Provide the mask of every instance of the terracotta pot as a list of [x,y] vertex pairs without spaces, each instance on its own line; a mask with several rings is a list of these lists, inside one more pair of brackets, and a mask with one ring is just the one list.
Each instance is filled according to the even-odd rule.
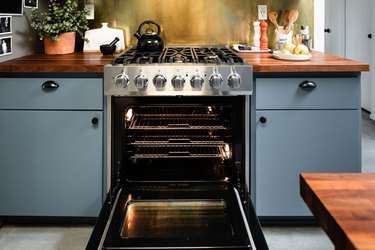
[[76,33],[74,32],[68,32],[59,35],[59,41],[55,41],[50,38],[49,36],[44,37],[44,43],[45,53],[48,54],[69,54],[74,52],[75,48],[75,37]]

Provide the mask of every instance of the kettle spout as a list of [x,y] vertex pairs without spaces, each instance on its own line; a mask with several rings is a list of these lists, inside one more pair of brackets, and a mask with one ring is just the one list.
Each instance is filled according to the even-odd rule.
[[134,36],[139,40],[141,37],[140,33],[137,31],[138,32],[134,33]]

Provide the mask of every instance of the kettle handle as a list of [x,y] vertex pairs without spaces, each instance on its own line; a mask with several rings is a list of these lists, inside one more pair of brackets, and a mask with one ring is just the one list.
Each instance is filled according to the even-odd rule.
[[147,20],[143,22],[142,22],[139,27],[137,33],[140,34],[141,30],[141,28],[144,26],[142,25],[149,24],[153,24],[158,28],[157,35],[160,35],[160,29],[161,31],[159,24],[151,20]]

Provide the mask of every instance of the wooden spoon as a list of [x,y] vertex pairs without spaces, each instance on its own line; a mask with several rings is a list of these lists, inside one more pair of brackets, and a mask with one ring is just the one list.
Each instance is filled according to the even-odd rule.
[[287,26],[289,23],[288,18],[289,20],[289,10],[286,10],[283,15],[282,19],[284,28],[285,30],[287,27]]
[[277,20],[278,14],[277,12],[269,12],[268,14],[268,18],[275,26],[277,30],[278,28],[278,24]]
[[294,22],[298,19],[299,14],[298,10],[294,9],[293,9],[289,11],[288,17],[288,21],[289,21],[288,25],[286,29],[286,32],[289,33],[289,32],[293,26]]

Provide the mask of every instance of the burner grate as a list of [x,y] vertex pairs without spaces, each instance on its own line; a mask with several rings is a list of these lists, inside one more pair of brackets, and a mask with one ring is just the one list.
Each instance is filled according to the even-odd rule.
[[160,61],[164,63],[187,63],[194,62],[196,61],[194,57],[193,51],[191,47],[169,47],[165,49],[165,50]]

